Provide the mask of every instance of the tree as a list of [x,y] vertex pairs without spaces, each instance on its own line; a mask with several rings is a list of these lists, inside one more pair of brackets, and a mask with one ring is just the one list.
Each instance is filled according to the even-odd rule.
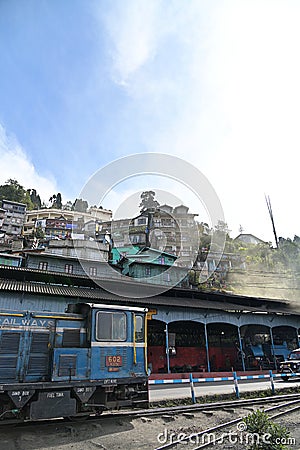
[[58,209],[62,209],[62,198],[61,193],[58,193],[56,197],[56,208]]
[[8,200],[22,203],[25,199],[25,189],[19,184],[17,180],[12,179],[8,179],[5,184],[0,186],[0,198],[1,200],[5,199]]
[[35,233],[35,237],[39,239],[43,239],[45,236],[45,234],[43,228],[40,226],[39,225],[36,229]]
[[8,179],[5,184],[0,186],[0,201],[5,199],[6,200],[27,204],[26,205],[28,209],[33,209],[33,204],[30,197],[29,193],[26,191],[22,185],[20,185],[18,181],[13,179]]
[[88,202],[85,200],[80,199],[76,199],[74,203],[73,204],[73,210],[79,212],[86,212],[88,207]]
[[228,227],[227,223],[221,220],[218,220],[218,222],[213,231],[213,243],[210,247],[212,251],[223,251],[224,245],[226,241],[230,239],[229,233],[230,231]]
[[221,220],[218,220],[218,222],[216,226],[215,227],[215,231],[217,232],[221,232],[226,234],[226,235],[230,233],[231,230],[229,230],[227,223]]
[[71,211],[73,210],[73,205],[71,201],[67,201],[66,204],[65,203],[62,207],[64,210]]
[[160,206],[158,201],[155,200],[155,192],[153,191],[146,191],[141,194],[141,198],[142,200],[139,206],[140,208],[141,206],[141,212],[151,208],[152,209],[156,209]]
[[49,201],[52,202],[51,208],[62,209],[62,198],[61,193],[56,194],[58,195],[54,194],[50,197]]
[[34,189],[27,189],[27,192],[29,196],[33,206],[33,209],[40,209],[41,207],[41,199],[39,195],[38,195],[36,190]]

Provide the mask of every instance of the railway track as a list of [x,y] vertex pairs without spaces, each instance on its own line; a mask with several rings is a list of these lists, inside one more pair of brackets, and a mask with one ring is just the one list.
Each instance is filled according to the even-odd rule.
[[138,410],[127,410],[103,412],[102,415],[94,416],[96,415],[85,416],[73,418],[60,418],[48,420],[30,421],[20,422],[16,420],[0,421],[0,430],[2,426],[22,427],[46,424],[56,424],[67,422],[68,424],[77,423],[80,421],[92,422],[112,419],[116,420],[119,419],[147,417],[152,417],[166,415],[179,415],[185,413],[192,413],[222,410],[227,410],[231,408],[237,409],[269,404],[288,402],[300,402],[300,394],[285,394],[266,397],[261,397],[249,399],[243,399],[219,402],[199,403],[188,405],[183,405],[167,407],[151,407],[147,409]]
[[[188,434],[183,433],[179,433],[177,439],[175,438],[175,433],[173,433],[172,438],[165,444],[155,448],[155,450],[164,450],[172,448],[183,449],[189,449],[198,450],[210,447],[215,449],[224,448],[224,444],[228,438],[231,444],[243,444],[244,437],[242,433],[247,431],[247,427],[244,421],[248,414],[247,414],[209,428]],[[263,409],[268,415],[271,420],[275,420],[285,415],[290,414],[300,409],[300,397],[296,398],[292,395],[288,396],[280,396],[282,399],[276,399],[280,404],[266,408],[265,407],[266,403],[274,402],[274,398],[270,397],[259,401],[259,399],[254,399],[248,402],[248,406],[253,405],[263,404]],[[245,406],[245,402],[237,402],[236,406],[240,407]],[[230,448],[244,448],[242,447],[233,447]],[[291,442],[294,440],[291,437]]]

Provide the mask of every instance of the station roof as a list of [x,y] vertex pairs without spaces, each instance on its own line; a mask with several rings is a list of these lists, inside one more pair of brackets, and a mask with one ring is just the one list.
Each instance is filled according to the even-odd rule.
[[143,298],[135,298],[133,294],[136,284],[129,280],[125,282],[118,282],[124,289],[124,296],[113,295],[109,288],[113,280],[101,279],[101,288],[88,277],[80,277],[69,274],[55,274],[45,271],[23,269],[0,266],[0,291],[13,292],[22,292],[37,295],[56,296],[81,300],[85,302],[112,302],[116,304],[127,304],[152,308],[160,306],[212,310],[261,312],[298,315],[300,313],[287,302],[280,300],[241,296],[226,293],[201,291],[192,289],[174,288],[153,297],[151,291],[152,286],[140,285],[145,291],[147,296]]

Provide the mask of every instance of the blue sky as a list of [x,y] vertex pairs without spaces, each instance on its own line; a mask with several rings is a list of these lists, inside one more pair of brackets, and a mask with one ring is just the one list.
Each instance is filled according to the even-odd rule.
[[[36,187],[46,201],[54,193],[60,191],[65,201],[76,198],[92,173],[117,158],[139,152],[161,152],[181,157],[193,164],[208,178],[218,194],[232,235],[238,235],[239,224],[248,232],[272,241],[272,231],[263,193],[270,195],[279,235],[288,236],[299,234],[298,180],[299,176],[300,70],[299,50],[300,36],[300,3],[296,0],[183,1],[179,0],[106,0],[98,1],[70,0],[1,0],[0,5],[0,151],[1,161],[0,182],[16,177],[26,188]],[[104,205],[114,211],[127,196],[151,186],[140,177],[109,198]],[[180,198],[184,194],[172,186],[169,190]],[[166,179],[162,188],[169,189]],[[185,203],[193,210],[194,204]]]

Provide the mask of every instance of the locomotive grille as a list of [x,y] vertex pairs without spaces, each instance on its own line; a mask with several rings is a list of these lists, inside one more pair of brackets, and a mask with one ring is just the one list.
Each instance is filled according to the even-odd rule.
[[48,352],[49,334],[50,333],[37,332],[33,332],[32,334],[32,338],[30,350],[31,353],[46,353]]
[[80,329],[64,329],[63,336],[62,346],[65,347],[80,347]]
[[58,376],[64,377],[68,377],[75,376],[76,374],[76,366],[77,356],[75,355],[60,355],[59,357],[59,361]]
[[0,379],[11,380],[16,379],[17,374],[16,373],[18,357],[19,346],[21,333],[3,332],[0,338]]
[[32,376],[36,376],[40,378],[45,377],[48,373],[48,353],[49,333],[37,332],[32,332],[32,339],[30,348],[30,352],[28,364],[27,374]]
[[48,372],[48,359],[47,355],[43,355],[41,356],[30,356],[29,361],[27,373],[29,375],[38,375],[41,377],[46,376]]
[[102,371],[106,369],[106,355],[102,349],[99,351],[101,352],[100,355],[100,370],[102,370]]
[[122,357],[123,367],[127,367],[127,360],[128,348],[124,348],[121,350],[120,348],[119,351],[118,350],[117,355],[122,355]]
[[19,346],[20,340],[20,333],[8,332],[3,332],[1,336],[0,343],[0,350],[1,354],[5,354],[18,353]]

